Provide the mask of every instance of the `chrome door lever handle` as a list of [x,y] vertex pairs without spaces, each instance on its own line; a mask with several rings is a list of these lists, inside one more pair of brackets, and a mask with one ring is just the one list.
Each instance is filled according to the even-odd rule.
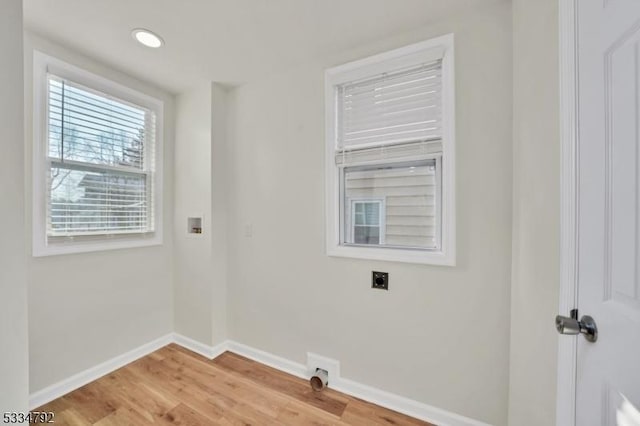
[[591,316],[585,315],[579,320],[575,318],[558,315],[556,318],[555,322],[558,333],[568,335],[572,335],[583,334],[586,339],[590,342],[597,342],[598,333],[596,324],[594,320]]

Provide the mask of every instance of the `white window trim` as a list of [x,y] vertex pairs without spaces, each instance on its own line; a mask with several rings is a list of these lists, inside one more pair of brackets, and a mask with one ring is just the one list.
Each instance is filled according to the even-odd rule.
[[[351,241],[355,240],[355,217],[355,203],[374,203],[378,204],[379,214],[379,243],[384,245],[386,234],[386,199],[381,197],[376,198],[366,197],[350,197],[348,198],[350,209],[350,214],[348,215],[349,221],[346,222],[346,226],[350,233]],[[349,243],[353,246],[359,246],[357,243]]]
[[[164,105],[162,101],[147,95],[38,51],[34,51],[33,64],[33,119],[32,188],[32,256],[37,257],[160,245],[163,241],[163,141]],[[46,153],[47,137],[47,101],[48,95],[47,72],[140,106],[153,110],[156,114],[156,129],[154,198],[154,232],[146,234],[120,235],[105,235],[98,238],[68,237],[64,241],[52,243],[48,242],[46,225],[47,221]]]
[[[452,33],[432,39],[328,69],[325,73],[325,92],[326,184],[325,188],[326,206],[326,253],[330,256],[435,265],[455,266],[456,260],[455,166],[455,104],[454,37]],[[335,163],[336,144],[335,125],[338,111],[335,95],[335,86],[350,81],[442,58],[443,112],[443,149],[441,167],[442,190],[441,195],[441,237],[439,250],[426,250],[374,247],[348,246],[340,244],[340,169]]]

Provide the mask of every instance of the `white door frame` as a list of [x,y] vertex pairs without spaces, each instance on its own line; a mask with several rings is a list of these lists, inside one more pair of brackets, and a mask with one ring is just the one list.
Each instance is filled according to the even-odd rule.
[[[577,58],[578,50],[577,19],[578,0],[559,0],[560,111],[561,171],[561,188],[560,283],[559,314],[568,316],[571,309],[577,308],[578,233],[577,228],[579,214],[578,207],[578,171],[579,146],[578,117],[579,108],[578,99],[578,79]],[[556,426],[575,426],[577,353],[577,338],[559,335],[558,344]],[[547,318],[550,328],[553,319]]]

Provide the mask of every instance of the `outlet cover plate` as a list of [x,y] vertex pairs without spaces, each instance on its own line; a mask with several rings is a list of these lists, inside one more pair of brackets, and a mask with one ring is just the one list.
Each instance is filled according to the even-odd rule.
[[377,289],[388,290],[389,282],[389,273],[386,272],[372,271],[371,288]]

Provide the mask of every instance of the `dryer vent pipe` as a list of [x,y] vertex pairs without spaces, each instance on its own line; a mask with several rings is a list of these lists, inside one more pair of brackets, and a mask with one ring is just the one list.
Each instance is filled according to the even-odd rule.
[[314,375],[310,379],[310,385],[314,391],[321,391],[327,386],[328,382],[328,371],[318,368],[316,368]]

